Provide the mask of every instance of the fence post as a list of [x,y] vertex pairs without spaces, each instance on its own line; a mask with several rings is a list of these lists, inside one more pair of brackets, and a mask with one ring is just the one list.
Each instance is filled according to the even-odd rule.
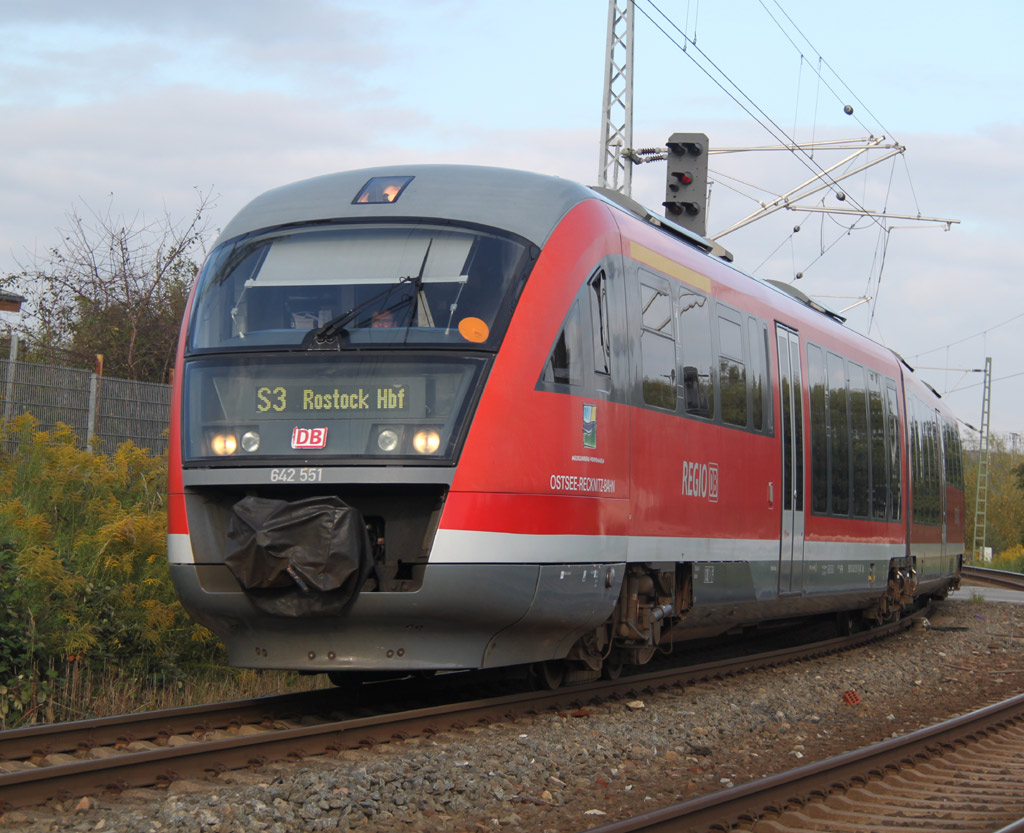
[[97,398],[99,382],[99,377],[95,372],[91,374],[90,383],[90,389],[87,422],[87,439],[86,450],[92,453],[95,434],[95,427],[97,407]]
[[17,334],[12,331],[8,367],[8,373],[5,391],[4,412],[4,421],[9,422],[12,416],[13,406],[14,379],[18,350],[18,339]]

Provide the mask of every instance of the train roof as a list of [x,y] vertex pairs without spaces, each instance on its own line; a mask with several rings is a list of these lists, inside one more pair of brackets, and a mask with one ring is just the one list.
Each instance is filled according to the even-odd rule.
[[[628,198],[607,189],[589,187],[559,177],[511,169],[484,166],[411,164],[374,167],[323,175],[279,187],[263,193],[244,206],[225,227],[215,245],[260,230],[294,224],[367,218],[430,218],[476,223],[513,232],[542,247],[562,218],[577,204],[594,198],[613,204],[643,221],[721,261],[732,262],[732,255],[719,245],[691,233]],[[397,199],[390,202],[357,202],[358,195],[374,178],[409,178]],[[748,279],[774,290],[842,325],[844,317],[817,304],[789,285],[762,280],[734,269]],[[896,353],[861,335],[864,340],[902,360]]]
[[[243,207],[224,229],[217,243],[259,230],[290,224],[340,219],[425,217],[477,223],[511,231],[541,246],[565,214],[578,203],[596,196],[591,189],[567,179],[515,170],[483,166],[414,164],[370,168],[324,175],[283,186],[264,193]],[[358,203],[356,198],[371,179],[412,177],[393,202]]]

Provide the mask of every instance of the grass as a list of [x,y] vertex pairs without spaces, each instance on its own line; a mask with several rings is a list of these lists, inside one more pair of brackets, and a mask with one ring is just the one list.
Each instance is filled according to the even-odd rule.
[[209,668],[191,678],[182,678],[171,681],[162,680],[156,675],[142,677],[117,667],[97,669],[74,662],[68,662],[48,693],[40,693],[32,707],[19,716],[18,724],[63,722],[196,705],[204,703],[244,699],[321,688],[327,684],[324,675],[300,675],[292,672],[262,671],[247,669]]

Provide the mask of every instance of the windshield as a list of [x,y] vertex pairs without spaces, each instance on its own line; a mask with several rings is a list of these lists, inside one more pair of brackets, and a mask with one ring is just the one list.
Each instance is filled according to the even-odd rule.
[[512,281],[524,266],[526,246],[515,240],[491,232],[426,224],[363,224],[283,230],[225,243],[214,252],[199,281],[189,340],[190,351],[280,347],[299,348],[337,338],[344,345],[497,346],[505,299]]

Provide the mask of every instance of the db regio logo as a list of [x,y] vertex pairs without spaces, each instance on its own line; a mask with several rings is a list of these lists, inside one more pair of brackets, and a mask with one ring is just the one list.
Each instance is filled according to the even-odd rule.
[[682,496],[701,498],[713,503],[718,502],[719,488],[719,468],[717,463],[705,463],[684,461],[682,469]]

